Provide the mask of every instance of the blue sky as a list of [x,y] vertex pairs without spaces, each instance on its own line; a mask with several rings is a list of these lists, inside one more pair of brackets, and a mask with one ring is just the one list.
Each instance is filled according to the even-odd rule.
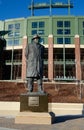
[[[27,17],[31,16],[31,12],[28,8],[28,6],[31,2],[31,0],[0,0],[0,20],[10,19],[14,18]],[[84,16],[84,0],[70,0],[73,2],[74,6],[73,10],[72,8],[71,11],[71,15],[80,16]],[[52,13],[53,15],[57,15],[61,14],[63,15],[67,14],[68,11],[65,9],[64,10],[60,9],[54,9],[53,11],[52,9]],[[37,10],[35,11],[35,15],[49,15],[50,13],[49,14],[49,9],[43,11],[43,9],[39,10]],[[40,2],[41,4],[41,1],[44,3],[47,2],[49,2],[49,0],[38,0],[34,0],[35,4],[36,3]],[[68,0],[53,0],[51,1],[56,2],[66,1]]]

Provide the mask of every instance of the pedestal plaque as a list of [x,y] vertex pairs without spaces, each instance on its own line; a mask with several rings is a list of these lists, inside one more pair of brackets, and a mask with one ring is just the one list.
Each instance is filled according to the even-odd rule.
[[43,93],[45,94],[41,94],[33,92],[34,93],[25,93],[20,95],[20,112],[26,111],[37,112],[48,112],[48,94]]
[[29,97],[28,100],[28,106],[39,106],[39,96],[31,96],[33,97]]

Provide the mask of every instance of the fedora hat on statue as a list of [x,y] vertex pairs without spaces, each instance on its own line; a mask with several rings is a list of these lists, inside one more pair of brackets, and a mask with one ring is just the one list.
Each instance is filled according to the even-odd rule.
[[35,34],[32,39],[33,40],[37,38],[40,39],[40,36],[37,34]]

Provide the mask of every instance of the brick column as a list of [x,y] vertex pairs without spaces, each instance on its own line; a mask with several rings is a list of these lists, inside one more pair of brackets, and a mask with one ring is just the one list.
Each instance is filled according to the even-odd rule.
[[22,79],[23,81],[26,77],[26,63],[25,52],[25,48],[27,44],[27,36],[24,36],[23,38],[23,42],[22,47],[23,45],[22,50]]
[[51,35],[53,34],[49,35],[48,40],[48,79],[52,81],[53,79],[53,35]]
[[74,44],[75,42],[75,59],[76,65],[75,63],[76,73],[76,78],[77,80],[81,80],[81,69],[80,56],[80,39],[79,35],[75,35]]

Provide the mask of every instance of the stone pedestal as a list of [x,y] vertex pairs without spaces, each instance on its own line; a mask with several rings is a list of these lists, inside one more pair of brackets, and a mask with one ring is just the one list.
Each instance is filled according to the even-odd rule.
[[32,92],[34,93],[25,93],[20,95],[20,111],[16,117],[15,119],[15,123],[24,124],[51,124],[52,122],[52,117],[48,112],[48,94],[43,93],[43,94]]
[[21,94],[20,99],[20,112],[24,111],[39,112],[48,112],[48,94],[42,93],[44,94],[34,93],[36,92],[32,93]]

